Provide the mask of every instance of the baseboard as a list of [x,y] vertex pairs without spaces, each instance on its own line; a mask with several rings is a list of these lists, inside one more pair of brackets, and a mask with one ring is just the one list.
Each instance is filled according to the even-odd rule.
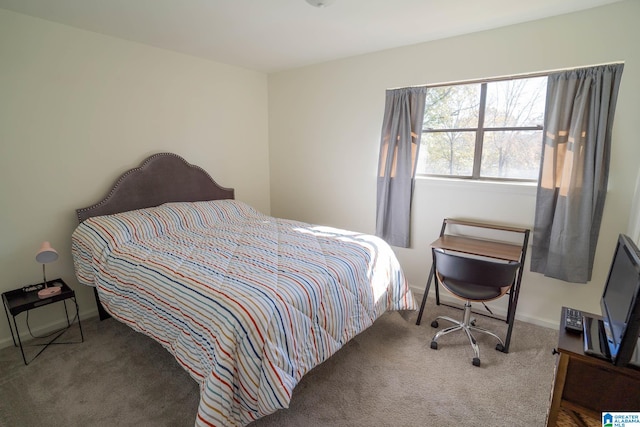
[[[66,318],[63,317],[58,321],[49,324],[41,325],[36,328],[32,328],[31,331],[35,336],[41,336],[62,328],[66,326]],[[81,322],[98,316],[98,312],[96,308],[85,311],[81,310],[79,314]],[[8,347],[15,346],[12,339],[8,327],[7,329],[9,336],[0,340],[0,349]],[[32,339],[33,339],[26,328],[27,327],[20,327],[20,338],[23,344]],[[24,313],[21,313],[18,318],[20,320]],[[70,315],[69,319],[71,320],[75,317]],[[13,327],[12,323],[11,327]]]
[[[520,314],[516,312],[516,319],[525,322],[539,326],[557,330],[559,327],[559,323],[550,322],[539,318]],[[66,320],[64,318],[59,321],[48,325],[43,325],[32,331],[34,335],[43,335],[51,331],[64,327]],[[80,312],[81,320],[89,319],[98,316],[98,311],[95,307],[94,309]],[[411,285],[410,288],[413,292],[417,300],[418,304],[420,303],[424,292],[424,288]],[[459,300],[445,293],[440,293],[441,302],[453,304],[459,304]],[[0,348],[4,348],[13,346],[13,342],[10,335],[5,338],[0,340]],[[499,316],[506,316],[506,310],[492,307],[492,311]],[[31,338],[28,332],[21,330],[21,339],[24,343]],[[429,297],[435,299],[435,292],[432,287]]]
[[[524,315],[516,311],[516,320],[551,329],[557,330],[559,327],[559,322],[551,322],[547,320],[536,317]],[[457,299],[446,292],[440,292],[440,301],[446,304],[461,305],[459,299]],[[413,292],[417,300],[418,304],[420,304],[424,294],[424,287],[418,287],[410,284],[410,288]],[[501,307],[492,307],[491,308],[495,315],[499,316],[506,317],[506,309]],[[435,300],[435,293],[433,283],[429,293],[428,299],[432,299]]]

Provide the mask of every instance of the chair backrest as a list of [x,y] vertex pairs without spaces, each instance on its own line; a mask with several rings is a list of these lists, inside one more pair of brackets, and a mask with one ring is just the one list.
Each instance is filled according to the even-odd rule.
[[447,278],[459,281],[472,283],[476,285],[498,288],[502,288],[510,286],[514,283],[516,273],[521,264],[517,262],[500,262],[473,258],[448,252],[443,252],[439,250],[434,250],[435,255],[436,269],[439,274]]

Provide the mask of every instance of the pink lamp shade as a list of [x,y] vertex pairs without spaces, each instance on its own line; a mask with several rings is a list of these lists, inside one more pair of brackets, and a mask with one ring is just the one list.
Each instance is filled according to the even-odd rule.
[[58,254],[56,250],[52,248],[50,242],[46,241],[42,243],[42,244],[36,255],[36,261],[43,264],[53,262],[58,259]]
[[38,292],[39,298],[46,298],[57,294],[61,292],[61,288],[57,286],[48,287],[45,270],[45,264],[53,262],[58,259],[58,254],[56,250],[52,248],[49,242],[45,240],[42,244],[40,248],[36,254],[36,261],[42,264],[43,272],[43,279],[45,287]]

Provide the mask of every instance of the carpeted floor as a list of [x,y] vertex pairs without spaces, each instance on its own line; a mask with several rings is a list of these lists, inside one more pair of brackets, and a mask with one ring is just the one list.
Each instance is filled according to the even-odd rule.
[[[557,331],[516,321],[509,355],[495,351],[495,342],[488,337],[479,336],[482,366],[478,368],[471,365],[472,351],[463,334],[453,334],[443,338],[437,351],[430,349],[429,344],[434,331],[429,325],[432,318],[443,313],[458,319],[462,312],[430,302],[420,327],[415,325],[416,313],[387,313],[370,328],[355,338],[327,361],[307,374],[296,388],[289,408],[277,412],[252,423],[250,427],[291,426],[495,426],[544,427],[556,360],[551,351],[557,343]],[[0,350],[0,426],[193,426],[199,398],[198,386],[167,351],[150,339],[111,319],[101,322],[94,318],[83,321],[85,343],[51,346],[28,366],[24,366],[18,349],[11,347]],[[501,321],[479,317],[478,323],[505,336],[506,324]],[[80,337],[75,325],[64,338],[73,341]]]

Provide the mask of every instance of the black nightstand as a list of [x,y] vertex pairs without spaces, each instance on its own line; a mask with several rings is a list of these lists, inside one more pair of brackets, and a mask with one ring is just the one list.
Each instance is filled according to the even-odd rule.
[[[16,347],[19,345],[25,365],[27,365],[43,352],[50,344],[73,344],[80,343],[84,341],[78,306],[76,299],[75,292],[61,279],[56,279],[47,282],[49,286],[61,286],[61,292],[57,294],[44,298],[38,297],[38,290],[43,288],[43,283],[9,291],[3,293],[2,298],[14,345]],[[43,344],[34,344],[32,345],[44,347],[29,361],[27,361],[16,322],[16,316],[21,313],[53,303],[63,301],[67,322],[67,326],[48,335],[54,338]],[[76,315],[81,337],[81,341],[58,343],[55,341],[59,338],[71,327],[72,323],[69,319],[67,307],[67,300],[72,300],[75,306]],[[11,318],[14,320],[12,325]]]

